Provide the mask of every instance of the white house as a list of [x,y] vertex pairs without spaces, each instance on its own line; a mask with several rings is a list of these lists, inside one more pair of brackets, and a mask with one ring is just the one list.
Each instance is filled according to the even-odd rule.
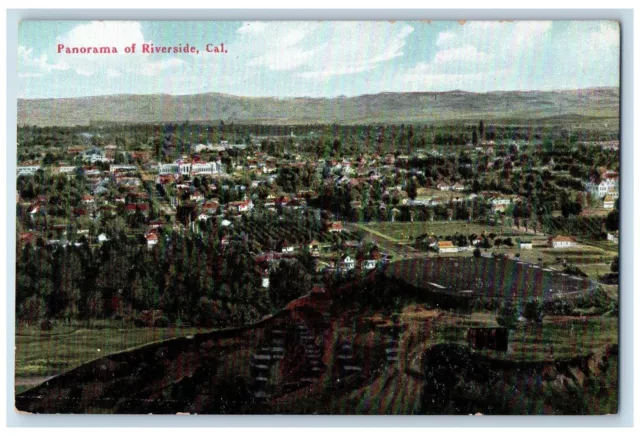
[[17,175],[34,175],[40,168],[41,167],[37,165],[34,165],[30,166],[18,166],[17,169]]
[[439,241],[438,244],[438,249],[439,253],[454,253],[460,251],[457,249],[459,248],[454,245],[452,241]]
[[616,199],[614,198],[610,195],[606,195],[603,201],[603,207],[606,209],[612,209],[614,208]]
[[221,166],[216,162],[209,162],[207,163],[196,163],[192,164],[191,169],[191,175],[210,175],[217,174],[221,172]]
[[349,271],[349,270],[353,270],[355,267],[355,261],[348,255],[347,255],[342,258],[341,263],[342,269]]
[[368,270],[372,270],[376,268],[376,265],[377,263],[375,259],[366,259],[362,261],[362,269]]
[[67,174],[75,172],[76,168],[75,166],[63,165],[62,165],[57,168],[57,173],[60,174]]
[[117,171],[134,171],[138,168],[134,165],[110,165],[109,170],[112,174],[113,173]]
[[83,161],[92,163],[101,162],[112,162],[113,160],[105,156],[104,150],[99,149],[94,147],[94,148],[87,150],[83,153],[83,158],[82,156]]
[[596,198],[602,198],[606,196],[610,196],[614,198],[614,199],[619,197],[619,176],[615,173],[606,173],[599,184],[594,183],[590,181],[585,184],[586,191]]
[[263,288],[269,288],[270,284],[270,282],[268,270],[266,270],[261,273],[261,284]]
[[98,235],[97,240],[100,244],[101,243],[108,241],[106,234],[102,233],[99,235]]
[[607,240],[613,242],[614,244],[618,244],[619,242],[619,232],[617,231],[613,233],[609,232],[607,234]]
[[576,242],[575,242],[574,238],[565,236],[557,236],[555,237],[549,237],[548,242],[548,246],[551,248],[568,248],[576,246]]
[[254,205],[251,199],[248,200],[232,202],[228,203],[228,207],[232,209],[237,209],[237,211],[241,213],[243,212],[247,212],[253,209]]
[[194,147],[194,151],[197,153],[199,153],[204,150],[211,151],[215,150],[213,144],[198,144]]
[[159,164],[158,167],[158,171],[160,175],[174,174],[178,174],[179,165],[175,163],[171,163],[169,164]]
[[531,250],[532,248],[532,241],[530,240],[520,240],[518,244],[519,249],[521,250],[528,249],[526,250]]
[[507,205],[511,204],[511,200],[509,197],[505,197],[499,196],[497,197],[495,197],[490,200],[491,204],[495,206],[500,205]]
[[295,251],[295,247],[289,243],[286,240],[282,242],[281,248],[281,252],[284,253],[292,253]]

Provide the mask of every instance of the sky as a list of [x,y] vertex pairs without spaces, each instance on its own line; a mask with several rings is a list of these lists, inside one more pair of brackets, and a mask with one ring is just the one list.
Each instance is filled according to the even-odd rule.
[[[216,92],[247,96],[294,97],[325,97],[350,96],[383,92],[415,92],[461,90],[473,92],[504,90],[554,90],[619,85],[620,30],[617,21],[536,21],[408,22],[360,21],[240,22],[24,21],[20,24],[18,55],[18,93],[20,98],[66,98],[97,95],[162,93],[176,95]],[[139,51],[144,43],[156,46],[192,45],[199,49],[198,53],[143,54]],[[115,47],[119,54],[58,54],[58,43],[68,47]],[[207,53],[206,44],[219,47],[223,43],[226,53]],[[123,49],[136,43],[136,53],[126,54]]]

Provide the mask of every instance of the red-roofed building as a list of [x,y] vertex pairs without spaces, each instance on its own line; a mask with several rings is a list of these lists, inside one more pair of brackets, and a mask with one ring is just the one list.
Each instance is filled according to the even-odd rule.
[[21,243],[26,244],[35,244],[36,240],[36,235],[32,232],[24,232],[20,234],[19,238]]
[[155,232],[151,232],[146,235],[146,239],[147,245],[150,249],[151,248],[158,243],[159,238],[157,234]]
[[328,231],[331,232],[341,232],[344,230],[343,226],[341,222],[335,221],[337,222],[331,222],[328,226]]
[[215,213],[218,209],[219,207],[219,203],[212,201],[214,202],[208,202],[202,205],[202,212],[211,215]]

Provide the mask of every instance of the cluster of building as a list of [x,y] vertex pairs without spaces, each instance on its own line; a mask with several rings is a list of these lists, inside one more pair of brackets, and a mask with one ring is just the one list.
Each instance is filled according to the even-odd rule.
[[612,171],[604,171],[601,175],[599,183],[595,181],[591,180],[585,183],[585,187],[586,191],[595,198],[602,199],[604,209],[613,209],[615,204],[615,200],[619,198],[619,189],[620,185],[619,180],[619,174]]

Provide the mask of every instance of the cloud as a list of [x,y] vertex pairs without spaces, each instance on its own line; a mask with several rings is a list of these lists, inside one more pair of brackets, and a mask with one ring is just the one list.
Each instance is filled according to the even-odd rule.
[[[148,54],[137,53],[133,55],[125,53],[124,48],[136,43],[138,51],[143,43],[153,43],[144,37],[141,24],[137,22],[99,21],[93,21],[88,23],[75,26],[68,32],[57,37],[55,42],[57,62],[50,62],[47,52],[36,57],[32,48],[20,47],[18,52],[21,65],[22,74],[35,74],[71,70],[80,76],[87,77],[97,75],[112,78],[121,77],[123,71],[146,76],[152,76],[170,68],[174,68],[182,65],[186,62],[176,58],[160,59],[156,56]],[[98,55],[89,53],[85,54],[57,54],[57,45],[61,43],[65,47],[107,47],[116,49],[117,53]]]
[[122,73],[118,70],[111,68],[110,67],[107,71],[107,77],[112,78],[116,78],[122,76]]
[[433,61],[436,64],[444,64],[452,62],[483,62],[487,60],[489,56],[484,53],[479,51],[476,47],[470,45],[466,45],[462,47],[443,50],[437,52]]
[[40,72],[48,72],[60,70],[66,70],[70,68],[65,62],[49,63],[48,57],[46,53],[44,53],[37,58],[33,56],[33,49],[22,46],[18,46],[18,62],[19,68],[26,69],[34,69]]
[[140,44],[146,42],[142,32],[142,27],[140,22],[128,21],[93,21],[89,23],[78,25],[68,32],[62,35],[57,38],[57,43],[61,43],[66,46],[87,47],[115,47],[121,50],[120,55],[124,53],[124,47],[133,43]]
[[451,44],[455,41],[457,37],[456,33],[452,32],[444,31],[439,33],[436,41],[436,45],[439,47],[445,47]]
[[414,29],[409,25],[375,22],[331,22],[327,23],[309,22],[300,23],[276,22],[267,23],[245,23],[238,31],[241,39],[236,43],[242,47],[252,47],[246,54],[249,67],[265,67],[271,71],[291,71],[300,77],[308,79],[324,79],[372,70],[384,62],[403,55],[402,50],[408,36]]
[[154,76],[167,69],[179,67],[185,64],[185,61],[175,58],[170,58],[165,60],[160,61],[148,62],[142,65],[142,69],[138,72],[145,76]]
[[[442,23],[432,26],[415,23],[365,22],[250,22],[225,24],[226,31],[196,31],[189,23],[183,23],[185,36],[193,35],[193,41],[185,41],[196,45],[223,42],[229,54],[215,55],[202,51],[198,54],[124,54],[122,49],[129,44],[153,43],[152,39],[159,39],[155,45],[171,45],[179,33],[175,23],[146,25],[136,22],[108,22],[94,21],[79,24],[50,43],[47,51],[29,47],[28,41],[38,36],[37,32],[24,39],[19,50],[19,78],[38,95],[73,93],[154,92],[172,93],[225,92],[243,95],[308,96],[351,95],[385,91],[419,91],[460,89],[481,92],[497,89],[540,89],[616,85],[619,80],[619,28],[616,22],[576,22],[543,21]],[[58,55],[54,47],[59,43],[69,46],[116,46],[120,53],[116,55]],[[55,74],[61,74],[56,80],[47,80]]]
[[242,27],[237,30],[238,33],[245,34],[259,34],[264,32],[268,28],[268,24],[263,22],[244,22]]
[[438,33],[435,43],[435,50],[430,58],[399,72],[394,82],[385,83],[384,90],[443,90],[460,89],[484,92],[499,89],[540,89],[573,88],[616,84],[618,80],[619,44],[619,30],[615,22],[570,22],[532,21],[506,22],[493,21],[489,22],[471,22]]
[[43,73],[20,73],[18,76],[21,78],[27,78],[40,77],[44,75]]

